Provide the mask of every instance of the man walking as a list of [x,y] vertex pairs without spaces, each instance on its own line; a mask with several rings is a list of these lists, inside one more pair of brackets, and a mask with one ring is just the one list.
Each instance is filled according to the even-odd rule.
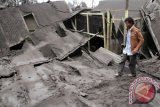
[[123,58],[120,64],[119,65],[119,70],[117,75],[116,73],[116,77],[122,76],[125,64],[125,63],[127,60],[128,57],[129,59],[129,66],[131,73],[133,77],[136,77],[136,68],[135,70],[137,59],[136,61],[137,54],[142,45],[144,41],[144,39],[140,30],[134,26],[134,19],[130,17],[129,17],[125,19],[125,23],[127,28],[127,34],[126,43],[124,47],[126,47],[123,50]]

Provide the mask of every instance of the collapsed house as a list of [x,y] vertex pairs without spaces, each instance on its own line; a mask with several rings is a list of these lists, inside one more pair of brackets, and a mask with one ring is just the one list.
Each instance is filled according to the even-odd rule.
[[[29,107],[33,106],[42,107],[50,107],[50,105],[57,107],[68,107],[72,106],[77,107],[84,107],[84,105],[88,107],[99,106],[99,104],[97,104],[82,97],[88,95],[82,91],[88,90],[99,85],[107,80],[113,80],[114,75],[114,71],[112,69],[106,68],[109,65],[114,62],[118,62],[122,59],[117,55],[103,48],[101,48],[95,53],[89,51],[86,47],[87,42],[91,39],[95,37],[84,33],[78,32],[72,32],[66,28],[63,22],[64,21],[72,16],[66,3],[62,1],[57,2],[42,3],[40,4],[24,5],[17,7],[10,7],[0,10],[0,49],[3,54],[1,54],[0,67],[0,106],[15,107]],[[116,58],[110,57],[114,55]],[[108,54],[105,52],[106,50]],[[75,56],[79,56],[75,58]]]
[[[146,13],[146,6],[149,7],[146,5],[152,5],[149,3],[155,4],[156,0],[155,1],[147,0],[102,0],[104,1],[100,1],[99,5],[93,9],[91,10],[84,10],[78,14],[75,15],[64,24],[68,27],[67,28],[77,31],[80,31],[86,33],[90,35],[96,35],[96,38],[91,39],[88,43],[89,50],[90,49],[94,51],[102,47],[106,48],[113,52],[117,54],[121,54],[122,53],[122,49],[119,45],[124,44],[126,31],[124,25],[124,19],[129,16],[134,18],[135,20],[135,26],[137,26],[142,32],[144,36],[145,42],[140,52],[141,54],[141,58],[150,58],[159,54],[159,48],[156,37],[153,35],[153,31],[147,29],[152,29],[148,28],[147,24]],[[149,25],[153,30],[153,25]],[[69,22],[70,20],[70,24],[68,24]],[[155,30],[159,30],[157,29],[155,28]],[[147,12],[149,12],[148,9]],[[145,11],[146,14],[144,14]]]
[[[0,67],[0,106],[5,107],[51,107],[100,107],[111,106],[115,107],[122,106],[128,106],[128,94],[128,86],[132,80],[130,77],[126,77],[120,80],[115,80],[114,75],[117,69],[112,66],[108,66],[121,61],[121,57],[115,53],[119,53],[120,45],[123,42],[124,28],[123,18],[126,12],[124,2],[119,1],[117,7],[114,0],[100,2],[99,6],[92,10],[86,9],[81,10],[74,13],[70,13],[69,9],[65,2],[60,1],[28,5],[24,5],[17,7],[10,7],[0,10],[0,48],[1,52]],[[156,55],[159,49],[158,32],[160,31],[153,29],[160,23],[155,23],[152,12],[158,14],[159,1],[149,2],[143,1],[133,8],[131,4],[138,1],[130,1],[128,14],[135,17],[137,23],[136,25],[141,27],[144,22],[149,26],[143,27],[142,31],[150,31],[145,33],[146,38],[148,38],[142,49],[141,53],[147,58]],[[144,2],[145,5],[143,11],[140,9]],[[151,9],[152,5],[157,5],[157,8]],[[111,6],[108,2],[114,4],[115,8]],[[152,26],[148,25],[152,22]],[[156,16],[158,22],[158,16]],[[119,13],[117,17],[117,13]]]

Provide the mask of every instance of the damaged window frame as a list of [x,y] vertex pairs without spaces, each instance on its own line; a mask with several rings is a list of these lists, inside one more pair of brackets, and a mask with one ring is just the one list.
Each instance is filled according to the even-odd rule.
[[[37,29],[39,25],[37,20],[34,14],[35,13],[29,13],[24,15],[23,14],[23,19],[27,29],[29,32],[33,32]],[[25,17],[29,17],[31,14],[32,18],[32,21],[33,19],[35,24],[33,29],[31,28],[30,30],[30,25],[27,23]],[[33,26],[32,25],[32,27],[33,27]]]
[[[115,40],[116,42],[116,38],[115,36],[113,40],[113,32],[114,34],[113,30],[114,26],[113,27],[114,19],[111,14],[110,11],[84,11],[74,16],[70,19],[70,25],[72,26],[68,26],[69,29],[71,29],[71,31],[81,32],[85,34],[87,34],[91,36],[94,36],[98,38],[101,38],[103,42],[103,45],[100,46],[103,47],[112,51],[116,53],[118,53],[118,51],[113,49],[113,47],[111,45],[112,42],[110,41]],[[92,26],[89,24],[93,22],[90,22],[90,18],[92,18],[92,16],[101,16],[101,20],[99,21],[102,21],[102,29],[101,29],[102,31],[99,30],[97,33],[94,33],[90,32],[90,27]],[[86,20],[86,28],[82,29],[78,29],[78,15],[84,16],[84,17]],[[93,40],[93,39],[89,41],[88,40],[87,46],[89,48],[87,49],[92,51],[91,41]],[[67,26],[68,22],[64,22],[66,26]],[[117,45],[117,47],[116,50],[118,47]],[[100,48],[99,46],[98,48]],[[94,48],[93,50],[95,50]]]

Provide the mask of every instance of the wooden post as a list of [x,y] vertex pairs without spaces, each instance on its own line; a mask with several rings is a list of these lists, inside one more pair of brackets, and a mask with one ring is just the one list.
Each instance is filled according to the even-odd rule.
[[[113,43],[111,39],[112,35],[112,28],[113,26],[112,25],[113,21],[111,17],[110,19],[110,29],[109,42],[110,40],[109,44],[109,49],[111,50],[111,46],[110,45],[113,45]],[[116,48],[116,46],[112,46],[115,48]],[[112,48],[112,50],[113,50],[113,49]]]
[[110,23],[111,25],[110,20],[110,13],[111,12],[107,11],[107,49],[109,49],[110,45]]
[[[89,26],[89,15],[88,14],[86,15],[87,19],[87,32],[90,33]],[[90,50],[90,41],[88,41],[88,50]]]
[[106,27],[105,18],[105,14],[103,12],[102,16],[103,26],[103,31],[104,43],[104,48],[107,48],[107,43],[106,38],[107,40],[106,35]]
[[126,0],[126,4],[125,13],[125,18],[129,17],[128,16],[128,10],[129,4],[129,0]]
[[75,30],[77,30],[77,18],[75,16]]
[[[129,17],[128,16],[129,11],[128,13],[129,0],[126,0],[126,4],[125,13],[125,18]],[[123,43],[124,45],[126,41],[126,37],[127,31],[126,30],[126,26],[124,24],[124,36]]]

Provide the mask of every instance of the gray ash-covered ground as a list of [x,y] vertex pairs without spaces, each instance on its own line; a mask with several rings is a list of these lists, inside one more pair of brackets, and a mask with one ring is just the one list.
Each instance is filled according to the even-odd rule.
[[[90,40],[97,35],[93,36],[76,32],[78,31],[77,27],[75,32],[71,32],[74,27],[72,20],[67,19],[74,19],[79,12],[72,16],[70,10],[64,0],[59,2],[49,2],[45,3],[12,7],[8,7],[0,10],[0,54],[0,107],[130,107],[146,107],[158,106],[153,104],[143,105],[138,104],[128,105],[129,95],[129,89],[130,85],[135,78],[127,76],[130,72],[126,64],[124,76],[117,78],[113,77],[117,73],[118,67],[116,64],[110,64],[110,62],[114,62],[120,61],[121,57],[113,53],[106,49],[102,48],[99,51],[93,52],[88,51],[85,47]],[[152,58],[154,59],[139,62],[140,68],[143,72],[138,72],[138,76],[149,76],[156,80],[160,78],[159,69],[160,60]],[[157,27],[159,23],[153,23],[157,20],[152,20],[151,23],[153,28]],[[157,29],[153,30],[150,27],[150,31],[158,35]],[[83,54],[75,57],[73,54],[77,55],[76,50],[79,54],[79,49]],[[153,49],[149,47],[148,41],[146,47],[148,51]],[[152,1],[153,5],[150,7],[154,7],[156,0]],[[149,13],[145,16],[155,16]],[[159,7],[154,9],[159,11]],[[64,20],[69,22],[65,24]],[[136,9],[139,14],[140,11]],[[34,27],[32,29],[32,23]],[[101,25],[97,26],[101,28]],[[106,28],[103,25],[102,28]],[[156,46],[159,43],[155,43]],[[101,42],[97,40],[96,42]]]
[[140,67],[143,68],[141,69],[147,73],[159,78],[160,78],[160,59],[158,57],[154,57],[154,58],[146,60],[144,60],[140,63]]
[[[41,107],[129,107],[128,103],[129,93],[129,88],[130,84],[135,78],[127,76],[128,73],[125,73],[123,77],[115,78],[114,75],[118,69],[117,65],[107,66],[101,65],[98,61],[94,60],[87,54],[82,54],[82,56],[75,57],[67,59],[68,60],[60,61],[54,60],[50,62],[34,66],[29,64],[16,67],[11,67],[10,61],[5,61],[6,64],[2,63],[1,65],[6,67],[16,74],[0,79],[0,107],[34,107],[32,106]],[[144,105],[134,104],[133,107],[142,107],[144,106],[153,107],[149,105]],[[138,76],[149,76],[139,72]]]

